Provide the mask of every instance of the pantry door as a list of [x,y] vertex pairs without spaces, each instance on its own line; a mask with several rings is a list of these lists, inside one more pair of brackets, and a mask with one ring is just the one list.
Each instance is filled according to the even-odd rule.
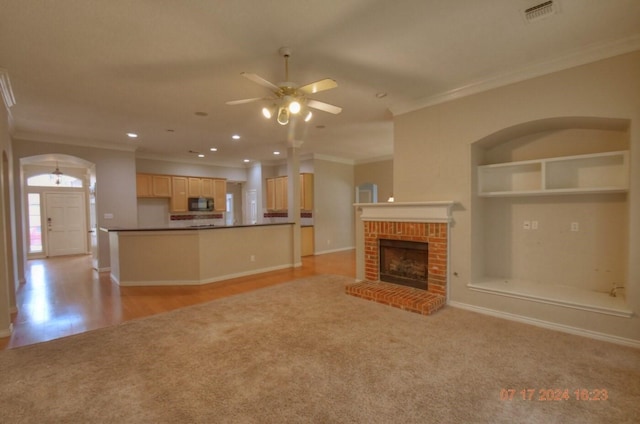
[[83,254],[87,253],[87,235],[85,201],[85,197],[84,193],[55,193],[44,193],[45,197],[45,223],[47,230],[47,256],[59,256],[66,255]]

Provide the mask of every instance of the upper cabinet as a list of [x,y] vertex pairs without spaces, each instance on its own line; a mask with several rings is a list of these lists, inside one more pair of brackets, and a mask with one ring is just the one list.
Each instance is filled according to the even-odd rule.
[[213,187],[214,209],[216,211],[222,212],[226,211],[226,180],[222,179],[215,179],[211,180]]
[[304,173],[300,175],[300,186],[301,194],[300,198],[301,206],[301,210],[310,211],[313,209],[313,200],[314,175],[310,173]]
[[203,178],[179,176],[144,174],[136,174],[136,181],[137,197],[157,197],[170,199],[170,212],[188,212],[188,197],[209,197],[214,199],[214,209],[217,213],[226,211],[226,180],[214,178]]
[[158,197],[167,198],[171,197],[171,177],[167,175],[137,174],[136,177],[136,189],[137,197]]
[[174,176],[172,178],[172,195],[170,203],[170,208],[171,212],[188,212],[188,177]]
[[629,168],[628,151],[617,151],[592,154],[560,157],[478,166],[478,195],[486,197],[536,195],[591,193],[624,192],[628,190]]
[[[266,179],[266,200],[267,210],[278,211],[284,211],[288,209],[288,176],[279,176],[281,177],[269,178]],[[300,210],[313,210],[313,174],[308,173],[300,174]]]

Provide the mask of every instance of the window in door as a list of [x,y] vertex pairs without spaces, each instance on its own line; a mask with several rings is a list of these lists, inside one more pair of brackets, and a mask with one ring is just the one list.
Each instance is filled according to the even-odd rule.
[[42,236],[41,202],[41,195],[38,193],[28,193],[28,223],[29,227],[28,246],[28,253],[43,253]]
[[83,181],[73,176],[65,175],[56,176],[52,174],[41,174],[27,178],[27,186],[54,187],[72,187],[79,188],[83,187]]

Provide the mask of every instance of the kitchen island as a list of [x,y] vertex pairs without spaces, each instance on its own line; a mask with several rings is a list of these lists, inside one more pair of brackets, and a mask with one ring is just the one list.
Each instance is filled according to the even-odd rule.
[[229,226],[203,226],[163,228],[100,228],[109,233],[111,268],[111,278],[121,286],[194,285],[198,285],[300,265],[294,257],[293,241],[295,224],[291,223],[274,224]]

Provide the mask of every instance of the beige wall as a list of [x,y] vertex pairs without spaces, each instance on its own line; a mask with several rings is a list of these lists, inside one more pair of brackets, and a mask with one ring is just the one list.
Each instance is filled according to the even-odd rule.
[[14,271],[16,262],[13,253],[15,247],[14,243],[15,237],[15,226],[12,226],[11,183],[11,162],[12,154],[9,130],[8,113],[3,101],[0,101],[0,337],[6,337],[10,335],[11,329],[10,313],[13,306],[11,300],[11,294],[15,292],[16,279]]
[[[482,209],[484,200],[474,197],[472,163],[479,163],[478,154],[472,155],[473,144],[490,136],[520,125],[561,117],[582,117],[596,121],[600,118],[621,119],[631,123],[627,138],[630,147],[631,181],[626,205],[615,207],[619,212],[614,213],[628,214],[628,247],[624,253],[629,258],[640,258],[640,52],[635,52],[499,88],[397,116],[394,120],[394,194],[397,201],[427,201],[452,200],[457,202],[451,233],[451,299],[461,304],[595,332],[640,342],[640,319],[615,317],[470,291],[467,287],[480,267],[477,252],[484,248],[482,234],[492,229],[483,227]],[[627,259],[626,269],[628,306],[637,314],[640,310],[640,261]],[[496,158],[517,157],[521,152],[496,152]],[[563,246],[549,247],[548,255],[560,252]]]
[[[16,193],[22,194],[19,175],[21,158],[45,154],[64,154],[80,158],[91,163],[95,164],[96,176],[96,215],[98,227],[132,227],[137,225],[136,189],[135,178],[136,170],[134,152],[102,149],[98,148],[23,140],[14,140],[14,176]],[[101,271],[110,267],[109,253],[109,242],[106,233],[98,232],[98,267]],[[18,242],[19,276],[23,278],[24,249],[20,238]],[[21,211],[21,206],[19,202],[16,206],[18,228],[22,228]],[[106,219],[104,214],[111,214],[114,218]]]
[[316,254],[320,254],[335,251],[351,249],[355,247],[354,222],[354,214],[353,205],[355,197],[354,184],[354,165],[326,160],[314,159],[314,214],[315,248]]
[[378,202],[386,202],[389,197],[393,195],[393,159],[361,164],[356,165],[354,171],[355,186],[357,186],[368,183],[376,184],[378,188]]

